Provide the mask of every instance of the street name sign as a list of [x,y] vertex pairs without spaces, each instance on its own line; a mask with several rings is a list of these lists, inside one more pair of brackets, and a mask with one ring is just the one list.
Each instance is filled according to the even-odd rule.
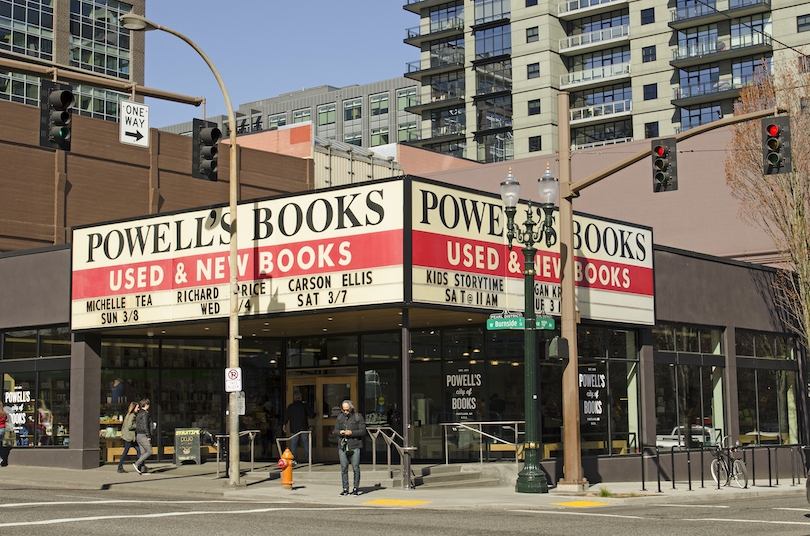
[[[514,317],[510,318],[506,318],[491,318],[487,320],[487,329],[490,330],[515,329],[525,329],[525,317]],[[535,329],[548,330],[553,330],[555,327],[555,320],[552,318],[537,318]]]
[[119,114],[119,141],[122,143],[148,148],[150,140],[149,131],[149,106],[143,104],[130,101],[120,101]]

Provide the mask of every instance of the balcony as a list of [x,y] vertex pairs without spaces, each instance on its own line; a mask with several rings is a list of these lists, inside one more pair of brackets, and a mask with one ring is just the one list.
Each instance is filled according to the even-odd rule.
[[[726,45],[726,40],[720,40],[691,44],[677,47],[672,49],[672,56],[671,65],[679,68],[711,61],[715,61],[727,57],[735,57],[772,51],[772,37],[758,33],[754,33],[739,37],[731,38],[731,47]],[[727,40],[731,36],[724,36]]]
[[405,111],[412,113],[419,114],[425,111],[441,108],[462,107],[465,101],[465,90],[457,88],[453,90],[441,90],[433,89],[429,100],[422,102],[420,97],[415,104],[405,108]]
[[444,143],[458,141],[464,141],[466,136],[466,128],[465,124],[451,123],[438,126],[432,126],[430,130],[430,137],[427,138],[423,137],[417,140],[412,140],[413,145],[424,146],[439,143]]
[[572,143],[572,148],[573,150],[604,146],[612,145],[634,141],[632,137],[626,137],[624,138],[618,138],[580,144],[576,144]]
[[618,6],[627,5],[629,0],[569,0],[569,1],[558,4],[558,19],[566,20],[598,14],[607,11],[619,9]]
[[740,95],[741,88],[748,84],[745,82],[735,82],[732,80],[720,80],[710,82],[687,85],[682,85],[673,89],[673,97],[672,104],[678,106],[684,106],[714,101],[721,99],[736,98]]
[[422,9],[440,5],[447,2],[447,0],[406,0],[406,4],[402,7],[407,11],[417,14],[417,15],[421,14]]
[[607,103],[586,107],[569,109],[570,119],[570,124],[576,124],[591,123],[615,118],[630,115],[632,111],[632,100],[626,100]]
[[580,88],[590,87],[630,77],[630,62],[588,70],[571,72],[560,77],[560,89],[573,86]]
[[580,54],[623,41],[629,41],[630,25],[624,25],[578,35],[567,37],[559,41],[559,50],[560,54]]
[[436,23],[431,23],[431,28],[422,28],[422,25],[407,29],[407,36],[404,40],[405,43],[418,47],[425,41],[442,38],[450,38],[458,35],[462,35],[464,30],[464,18],[455,17],[449,19],[441,20]]
[[737,18],[770,11],[771,7],[771,0],[710,0],[695,5],[683,6],[670,11],[670,19],[669,26],[675,29],[680,29],[693,26],[709,24],[733,17]]
[[448,53],[432,54],[430,58],[407,63],[407,71],[404,76],[415,80],[420,81],[423,76],[443,73],[463,68],[464,64],[464,51],[457,51]]

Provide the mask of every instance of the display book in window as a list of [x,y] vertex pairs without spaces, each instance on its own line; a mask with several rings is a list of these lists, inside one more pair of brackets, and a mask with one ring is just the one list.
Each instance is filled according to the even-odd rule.
[[70,412],[70,382],[63,380],[51,380],[40,383],[40,401],[39,408],[33,408],[33,418],[39,432],[38,445],[52,445],[57,446],[69,444],[69,431],[65,421]]

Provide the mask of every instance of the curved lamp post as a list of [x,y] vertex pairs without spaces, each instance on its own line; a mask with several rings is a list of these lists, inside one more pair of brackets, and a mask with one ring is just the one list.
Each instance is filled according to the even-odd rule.
[[501,183],[500,191],[507,218],[506,227],[508,243],[510,251],[514,239],[523,245],[524,263],[524,315],[525,319],[524,330],[525,436],[523,448],[524,456],[524,466],[518,475],[515,491],[525,493],[548,493],[548,485],[545,475],[539,465],[538,449],[540,448],[537,431],[537,413],[536,406],[538,397],[536,381],[535,329],[536,315],[534,304],[534,261],[537,250],[534,246],[545,235],[546,246],[551,247],[556,241],[556,235],[552,227],[554,203],[557,196],[559,184],[547,165],[547,169],[538,181],[542,212],[537,208],[538,218],[544,213],[544,219],[534,222],[531,201],[526,211],[527,217],[522,227],[514,221],[520,194],[520,184],[513,176],[510,168],[506,179]]
[[[236,220],[237,208],[238,174],[236,139],[236,124],[234,111],[225,85],[216,68],[206,54],[190,39],[176,31],[159,25],[139,15],[133,14],[120,15],[119,20],[123,27],[132,31],[143,31],[160,30],[178,37],[191,46],[204,60],[214,75],[221,89],[227,109],[230,130],[229,177],[230,246],[230,304],[229,327],[228,364],[231,368],[239,367],[239,328],[237,287],[238,275],[237,267],[238,263],[237,224]],[[239,485],[240,475],[239,460],[239,423],[236,413],[237,393],[231,392],[229,399],[229,441],[228,445],[229,461],[229,485]]]

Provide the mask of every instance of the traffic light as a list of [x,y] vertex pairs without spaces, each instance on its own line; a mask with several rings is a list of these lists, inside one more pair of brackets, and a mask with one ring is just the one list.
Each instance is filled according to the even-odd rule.
[[193,119],[192,173],[192,177],[200,179],[206,179],[217,182],[218,156],[217,144],[221,137],[221,131],[216,127],[216,123],[206,121],[198,119]]
[[765,175],[784,173],[792,171],[790,131],[790,116],[782,116],[762,119],[763,167],[763,171]]
[[652,141],[652,164],[654,192],[673,191],[678,190],[677,173],[677,157],[676,142],[675,138],[664,138]]
[[50,148],[56,148],[69,151],[71,138],[71,107],[74,101],[74,95],[70,85],[42,79],[40,89],[40,146]]

